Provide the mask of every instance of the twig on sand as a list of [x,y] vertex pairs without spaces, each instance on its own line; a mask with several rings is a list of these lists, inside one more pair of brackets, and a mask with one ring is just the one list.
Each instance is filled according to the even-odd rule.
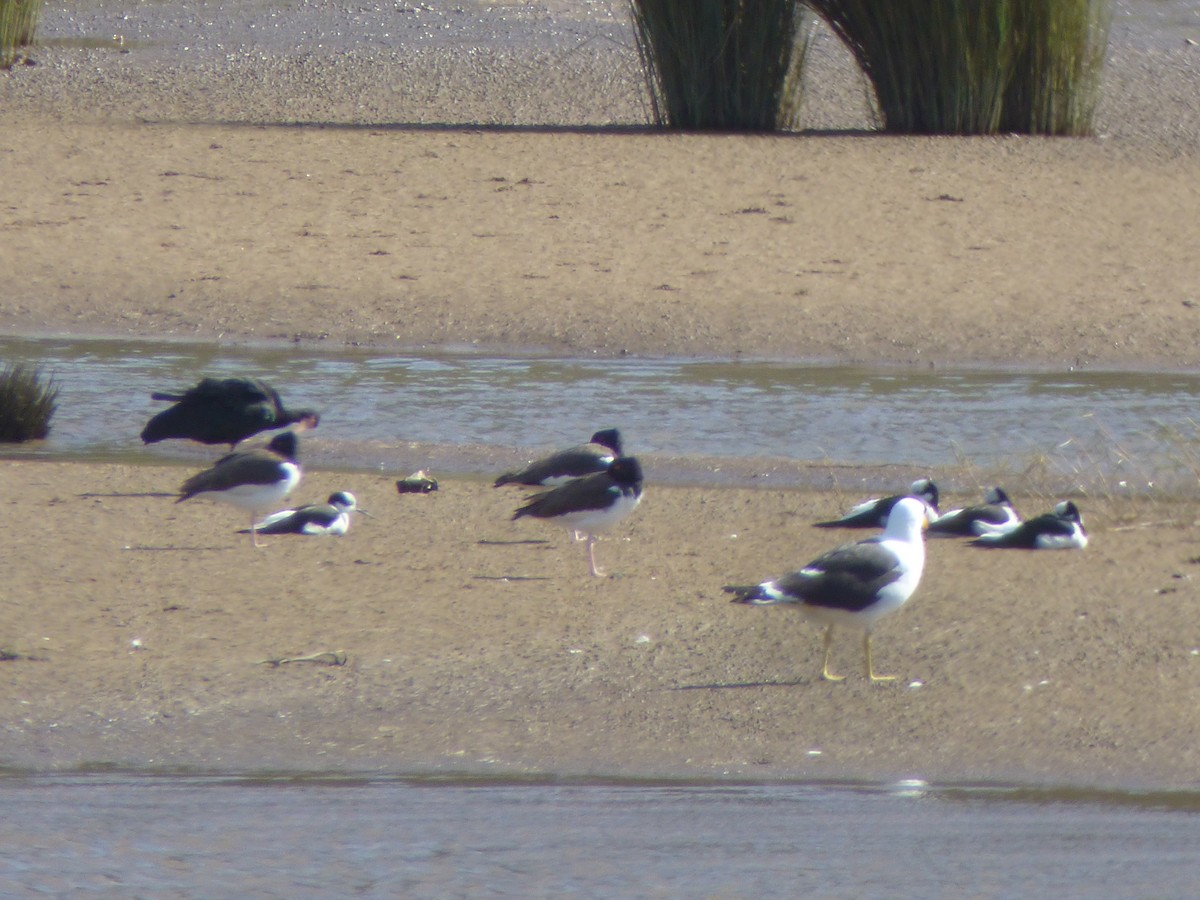
[[342,666],[348,661],[346,651],[336,650],[334,651],[323,651],[303,656],[274,658],[262,660],[258,663],[275,667],[289,663],[308,662],[333,666]]

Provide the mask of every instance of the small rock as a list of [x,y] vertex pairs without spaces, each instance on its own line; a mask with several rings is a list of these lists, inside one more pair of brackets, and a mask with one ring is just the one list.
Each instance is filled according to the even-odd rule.
[[431,478],[424,470],[420,470],[396,482],[398,493],[427,493],[439,490],[437,479]]

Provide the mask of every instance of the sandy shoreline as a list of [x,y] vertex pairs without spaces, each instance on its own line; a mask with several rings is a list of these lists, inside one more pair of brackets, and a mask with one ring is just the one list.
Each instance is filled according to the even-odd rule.
[[[876,632],[877,666],[902,676],[896,685],[870,685],[862,676],[858,640],[847,632],[838,643],[836,664],[851,675],[843,685],[819,681],[819,629],[788,612],[732,606],[720,585],[775,574],[850,536],[808,527],[838,509],[844,497],[819,492],[651,487],[642,508],[598,548],[611,579],[590,578],[583,549],[555,528],[508,520],[519,496],[476,481],[446,480],[436,495],[400,497],[386,476],[311,472],[300,491],[305,498],[348,487],[372,513],[342,539],[280,538],[257,552],[237,533],[241,515],[219,504],[170,499],[184,471],[177,467],[4,462],[0,478],[11,512],[29,525],[13,535],[4,558],[3,646],[19,657],[2,663],[4,765],[62,771],[98,765],[163,770],[406,772],[774,778],[923,778],[940,782],[982,780],[1132,787],[1193,785],[1197,763],[1196,674],[1200,637],[1185,611],[1194,601],[1194,505],[1092,507],[1092,546],[1081,554],[980,551],[953,540],[931,542],[927,578],[913,601]],[[346,665],[264,664],[263,660],[343,650]]]
[[1190,254],[1200,240],[1200,162],[1189,160],[1129,164],[1097,143],[1005,139],[972,143],[936,139],[768,138],[381,131],[180,126],[51,125],[19,121],[5,130],[5,160],[16,170],[44,173],[11,186],[13,213],[0,257],[20,290],[0,302],[0,326],[11,332],[82,332],[220,339],[299,340],[406,349],[455,343],[484,349],[533,348],[561,353],[714,355],[933,365],[971,360],[995,364],[1197,367],[1200,361],[1200,306]]
[[1191,251],[1200,241],[1200,49],[1114,45],[1095,140],[909,139],[870,135],[861,81],[832,37],[817,40],[803,135],[771,137],[648,134],[640,77],[623,19],[610,10],[564,3],[517,9],[428,9],[481,42],[468,53],[401,17],[391,43],[370,39],[372,22],[357,22],[361,42],[346,47],[340,10],[305,9],[292,27],[327,40],[315,51],[284,27],[245,44],[257,8],[234,6],[229,24],[199,30],[185,9],[168,6],[156,17],[102,5],[45,12],[44,34],[126,33],[130,52],[62,43],[38,50],[38,64],[0,76],[0,162],[29,178],[10,179],[0,260],[16,289],[0,295],[0,327],[12,333],[60,332],[231,340],[297,340],[405,349],[446,345],[568,353],[737,356],[932,365],[969,361],[1017,365],[1194,368],[1200,364],[1200,310]]
[[[858,81],[830,82],[812,94],[806,135],[756,137],[646,134],[628,49],[598,39],[568,53],[538,45],[519,55],[498,48],[363,49],[349,54],[262,54],[206,36],[193,56],[173,53],[196,37],[196,24],[174,5],[153,25],[143,11],[103,5],[47,12],[48,28],[94,34],[128,22],[132,51],[56,45],[39,52],[38,65],[0,76],[0,168],[5,174],[0,331],[395,347],[536,348],[565,354],[750,356],[931,366],[968,363],[1194,369],[1200,365],[1200,299],[1194,257],[1200,238],[1200,50],[1117,47],[1096,140],[908,139],[866,135]],[[0,664],[0,765],[49,770],[105,765],[133,768],[790,778],[922,778],[1195,788],[1197,764],[1194,505],[1083,499],[1094,543],[1083,553],[1008,555],[937,542],[918,596],[877,632],[878,664],[903,676],[898,686],[867,685],[852,635],[838,649],[847,684],[819,682],[819,630],[785,611],[731,607],[719,586],[777,574],[826,550],[838,537],[808,527],[852,498],[826,491],[651,486],[642,509],[599,548],[617,578],[589,579],[581,549],[553,530],[507,521],[517,499],[474,479],[448,478],[435,496],[399,497],[388,475],[310,471],[296,500],[351,488],[373,514],[341,541],[285,541],[257,554],[234,533],[241,517],[217,504],[172,504],[180,467],[0,460],[0,489],[16,522],[1,562],[0,645],[16,655]],[[345,666],[261,664],[267,658],[345,650]],[[1023,496],[1017,505],[1035,514],[1048,498]]]

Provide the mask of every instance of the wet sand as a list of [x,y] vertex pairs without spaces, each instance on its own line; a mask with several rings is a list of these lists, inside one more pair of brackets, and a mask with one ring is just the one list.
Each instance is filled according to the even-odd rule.
[[[876,667],[900,680],[874,686],[863,677],[858,635],[840,632],[833,665],[849,676],[841,685],[820,680],[820,630],[792,611],[731,605],[720,586],[780,574],[854,534],[809,527],[840,510],[847,499],[827,492],[649,487],[642,506],[597,547],[607,579],[588,575],[585,548],[553,525],[509,518],[522,493],[474,480],[445,480],[434,495],[399,495],[388,476],[313,472],[297,491],[300,500],[350,488],[374,517],[357,521],[345,538],[276,537],[261,551],[250,546],[240,511],[201,499],[175,505],[172,495],[189,468],[6,461],[0,475],[14,528],[3,561],[4,648],[18,657],[1,663],[4,764],[45,770],[97,765],[213,770],[458,771],[515,774],[965,779],[1135,786],[1191,785],[1198,762],[1195,708],[1200,638],[1189,611],[1196,601],[1195,504],[1092,503],[1092,545],[1084,552],[984,551],[957,540],[931,540],[926,578],[912,602],[876,630]],[[343,652],[345,665],[265,660]],[[1018,497],[1018,508],[1032,515],[1039,500]]]
[[[1193,256],[1200,239],[1196,53],[1118,48],[1096,140],[906,139],[866,135],[856,80],[813,94],[807,134],[776,137],[647,134],[625,51],[416,52],[401,79],[383,50],[333,60],[177,64],[169,56],[51,47],[35,65],[0,76],[0,163],[6,174],[0,327],[7,333],[63,332],[233,341],[290,340],[403,348],[451,345],[573,353],[731,355],[903,363],[1190,368],[1200,363],[1200,310]],[[644,504],[598,551],[614,578],[589,578],[583,549],[550,527],[507,521],[518,498],[471,479],[446,479],[437,495],[400,497],[387,476],[310,471],[296,500],[351,488],[373,514],[340,540],[283,539],[253,551],[236,510],[204,502],[172,503],[186,468],[3,461],[0,476],[13,527],[1,564],[5,693],[0,763],[45,769],[96,766],[844,778],[902,776],[1136,785],[1193,785],[1197,768],[1194,507],[1086,498],[1093,545],[1081,554],[984,553],[953,541],[932,543],[926,580],[911,604],[877,630],[877,665],[902,677],[896,685],[868,685],[853,634],[838,640],[844,685],[819,681],[819,630],[788,611],[733,607],[719,589],[801,565],[841,537],[808,527],[856,498],[825,492],[650,486]],[[319,90],[306,78],[389,77],[370,90]],[[338,650],[345,665],[261,661]],[[1017,504],[1032,515],[1050,498],[1024,496]],[[497,86],[516,64],[520,88]]]
[[[832,36],[817,39],[801,134],[769,137],[648,133],[644,88],[623,16],[601,7],[556,2],[543,7],[439,7],[439,28],[426,31],[406,18],[344,23],[344,10],[293,10],[295,34],[251,4],[230,6],[228,20],[199,27],[185,6],[123,13],[104,5],[44,13],[43,34],[118,36],[130,46],[80,47],[66,39],[33,53],[38,64],[0,76],[0,156],[6,171],[7,213],[0,258],[12,287],[0,296],[0,327],[11,333],[74,332],[232,340],[295,340],[405,348],[447,345],[596,354],[736,355],[932,365],[965,361],[1004,365],[1193,367],[1200,364],[1200,305],[1193,257],[1200,235],[1200,47],[1115,45],[1093,140],[900,138],[873,135],[862,82]],[[397,29],[387,42],[370,28]],[[443,36],[462,32],[475,48]]]

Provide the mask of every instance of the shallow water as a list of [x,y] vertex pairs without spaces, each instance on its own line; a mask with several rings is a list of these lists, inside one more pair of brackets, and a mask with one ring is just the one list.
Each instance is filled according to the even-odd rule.
[[[1012,789],[943,789],[920,786],[510,783],[384,779],[101,776],[0,776],[0,895],[473,897],[478,896],[690,897],[1195,896],[1200,885],[1200,801],[1195,794],[1107,795]],[[466,443],[538,449],[576,442],[600,425],[620,424],[633,452],[935,466],[965,459],[1016,468],[1044,455],[1060,470],[1134,482],[1160,476],[1191,455],[1197,377],[1152,374],[937,372],[696,361],[487,359],[474,355],[321,354],[301,349],[238,349],[122,342],[4,341],[0,359],[42,361],[64,389],[52,439],[38,452],[55,455],[163,459],[188,455],[181,448],[142,450],[135,436],[156,406],[148,391],[190,385],[199,375],[253,372],[277,382],[290,402],[321,407],[325,420],[304,451],[317,464],[393,469],[409,462],[401,444],[415,440],[451,450]],[[574,48],[598,41],[632,47],[623,2],[325,4],[307,1],[188,4],[93,0],[84,7],[47,3],[42,18],[48,42],[194,59],[386,47]],[[1112,38],[1136,46],[1173,48],[1200,37],[1200,5],[1193,0],[1118,0]]]
[[1200,5],[1193,0],[1115,0],[1112,30],[1112,39],[1131,44],[1170,48],[1178,47],[1185,41],[1200,41]]
[[[304,439],[304,459],[319,466],[399,472],[413,463],[412,441],[425,447],[420,458],[440,473],[471,471],[474,463],[455,448],[485,446],[526,454],[584,441],[598,427],[620,426],[629,452],[646,457],[705,457],[927,468],[949,467],[964,460],[981,467],[1018,474],[1036,460],[1080,480],[1103,478],[1141,490],[1150,480],[1165,488],[1175,476],[1189,489],[1196,481],[1190,462],[1200,456],[1200,431],[1192,417],[1200,399],[1200,376],[1191,374],[1088,372],[1024,372],[845,367],[779,363],[660,359],[495,358],[466,353],[388,355],[380,352],[323,352],[291,346],[238,347],[144,341],[0,338],[0,360],[40,365],[62,390],[51,436],[35,453],[89,458],[169,459],[214,452],[172,442],[143,449],[138,434],[148,418],[167,404],[150,401],[151,390],[187,388],[202,375],[255,374],[278,386],[288,405],[320,409],[322,426]],[[658,480],[671,480],[670,467],[658,466]]]
[[789,784],[591,783],[433,779],[147,776],[90,774],[1,777],[0,892],[122,896],[613,897],[921,897],[962,896],[1193,897],[1200,882],[1200,796],[1193,794],[1110,794],[997,787],[933,787],[916,781],[887,785]]

